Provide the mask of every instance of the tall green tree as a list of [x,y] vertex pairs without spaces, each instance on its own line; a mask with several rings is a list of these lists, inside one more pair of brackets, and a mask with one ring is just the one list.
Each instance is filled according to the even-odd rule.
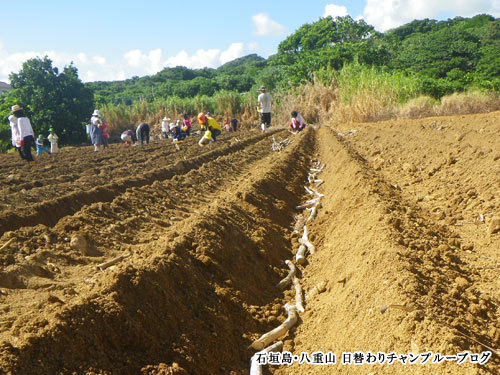
[[58,135],[62,144],[77,143],[82,141],[86,138],[83,124],[87,122],[93,110],[93,92],[83,84],[79,78],[77,69],[71,64],[65,67],[60,74],[58,68],[52,66],[52,62],[48,57],[31,59],[25,62],[19,73],[10,75],[11,84],[15,96],[18,100],[20,105],[24,107],[36,133],[46,135],[48,134],[48,129],[52,127]]

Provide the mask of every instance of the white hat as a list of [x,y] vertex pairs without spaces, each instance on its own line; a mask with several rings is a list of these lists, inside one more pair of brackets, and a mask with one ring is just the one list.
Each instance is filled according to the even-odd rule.
[[15,105],[11,107],[11,112],[15,112],[23,109],[22,107],[17,104],[15,104]]
[[100,114],[99,110],[95,109],[92,115],[92,116],[96,116],[100,117]]
[[170,121],[171,119],[166,117],[166,115],[163,119],[163,121]]
[[170,123],[169,126],[170,129],[172,129],[178,126],[174,123]]

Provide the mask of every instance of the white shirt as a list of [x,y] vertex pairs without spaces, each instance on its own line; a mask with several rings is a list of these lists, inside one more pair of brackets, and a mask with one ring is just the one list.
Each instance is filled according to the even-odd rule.
[[20,135],[20,139],[24,139],[25,137],[30,135],[34,136],[34,134],[30,121],[27,117],[23,117],[18,119],[18,130]]
[[101,122],[100,117],[96,116],[92,116],[91,119],[91,124],[98,126],[102,123]]
[[17,147],[19,141],[21,140],[19,132],[17,125],[18,119],[13,115],[11,115],[8,117],[11,129],[12,141],[12,145],[15,147]]
[[258,103],[262,104],[261,105],[262,113],[270,113],[271,111],[271,104],[273,101],[272,97],[267,93],[261,93],[258,97]]
[[168,132],[168,121],[166,120],[162,120],[161,127],[162,128],[162,132]]
[[47,138],[48,139],[50,143],[57,143],[58,141],[58,137],[55,133],[53,134],[49,134]]

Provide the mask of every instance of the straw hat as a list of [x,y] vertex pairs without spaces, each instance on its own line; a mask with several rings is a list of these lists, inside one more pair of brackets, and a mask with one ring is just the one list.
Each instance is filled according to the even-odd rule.
[[11,111],[14,112],[21,110],[22,110],[24,109],[20,106],[16,104],[17,105],[15,105],[11,107]]
[[93,116],[95,116],[100,117],[100,113],[99,110],[96,109],[96,111],[95,109],[92,115]]

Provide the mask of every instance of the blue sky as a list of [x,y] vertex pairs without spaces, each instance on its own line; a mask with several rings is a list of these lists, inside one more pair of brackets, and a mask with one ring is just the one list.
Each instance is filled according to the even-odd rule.
[[0,0],[3,26],[0,30],[0,81],[8,82],[10,72],[18,72],[23,62],[32,57],[48,55],[53,61],[55,66],[62,67],[73,61],[83,81],[114,80],[153,74],[166,67],[181,65],[191,68],[211,67],[215,68],[226,62],[251,53],[266,57],[276,52],[278,44],[303,24],[314,22],[327,15],[337,16],[350,15],[354,18],[362,18],[381,32],[417,19],[427,18],[442,19],[457,16],[469,17],[481,13],[486,13],[500,17],[500,0],[389,0],[322,1],[318,0],[255,0],[251,1],[151,0],[136,1],[122,0],[90,0],[82,1],[60,0],[48,0],[10,1]]

